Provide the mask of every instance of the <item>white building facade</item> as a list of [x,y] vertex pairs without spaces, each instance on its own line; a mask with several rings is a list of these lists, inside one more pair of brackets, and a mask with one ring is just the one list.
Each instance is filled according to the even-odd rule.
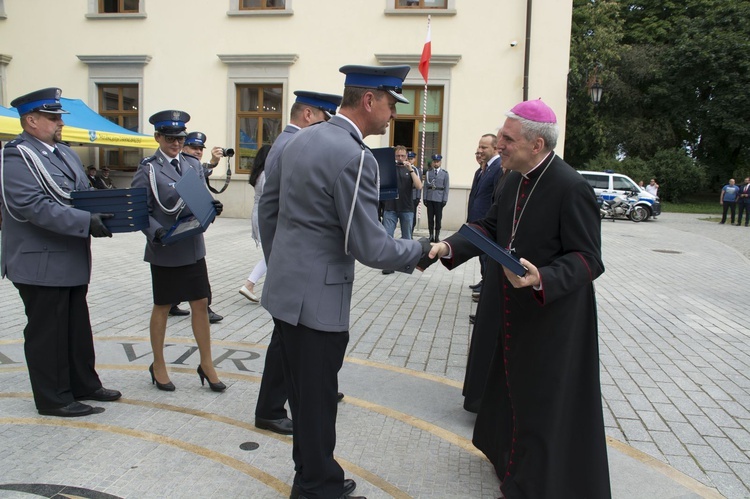
[[[163,109],[181,109],[192,115],[187,130],[205,132],[209,146],[232,147],[236,152],[230,163],[232,178],[228,189],[220,197],[225,207],[223,216],[250,217],[254,190],[248,183],[248,170],[259,146],[272,142],[288,121],[295,89],[342,94],[344,77],[337,69],[346,64],[382,65],[407,64],[412,67],[403,89],[412,104],[398,106],[399,115],[384,135],[367,138],[370,147],[403,145],[420,155],[424,90],[424,82],[417,67],[427,33],[427,17],[431,15],[432,53],[428,85],[425,157],[438,152],[451,176],[451,190],[443,221],[444,229],[457,229],[465,220],[469,188],[477,165],[473,156],[480,136],[497,132],[506,111],[520,100],[542,98],[555,110],[562,131],[558,151],[563,149],[572,0],[53,0],[0,0],[0,104],[7,106],[17,96],[45,87],[61,87],[64,97],[81,99],[94,110],[131,130],[152,134],[149,116]],[[116,186],[127,186],[140,159],[152,152],[147,150],[93,147],[79,147],[83,163],[110,167]],[[213,186],[220,187],[227,168],[224,159],[212,178]]]

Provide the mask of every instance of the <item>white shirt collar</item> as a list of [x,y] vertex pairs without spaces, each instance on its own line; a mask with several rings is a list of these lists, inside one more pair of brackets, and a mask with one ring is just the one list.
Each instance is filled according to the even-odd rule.
[[342,118],[348,122],[353,126],[357,133],[361,141],[362,139],[363,141],[363,137],[362,133],[355,123],[347,117],[339,112],[337,115],[338,116]]

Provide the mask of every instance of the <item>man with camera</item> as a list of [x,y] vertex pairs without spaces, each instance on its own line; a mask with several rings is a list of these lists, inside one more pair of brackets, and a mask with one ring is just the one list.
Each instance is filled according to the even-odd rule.
[[[423,185],[416,167],[408,160],[406,148],[399,144],[395,149],[395,154],[397,173],[398,197],[384,201],[383,224],[389,236],[394,237],[396,224],[400,223],[402,239],[412,239],[412,235],[414,211],[413,189],[422,189]],[[384,269],[382,274],[392,274],[394,270]]]

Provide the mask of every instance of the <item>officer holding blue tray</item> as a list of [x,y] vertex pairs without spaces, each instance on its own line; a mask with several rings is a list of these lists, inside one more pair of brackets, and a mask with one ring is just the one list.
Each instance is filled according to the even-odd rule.
[[[203,181],[207,172],[196,157],[181,153],[186,136],[186,124],[190,118],[189,114],[178,110],[167,110],[155,114],[148,119],[155,127],[154,136],[160,147],[154,155],[144,158],[140,164],[132,182],[132,187],[145,187],[148,193],[149,227],[143,230],[147,238],[144,260],[150,263],[154,304],[150,321],[150,336],[154,360],[149,369],[152,381],[160,390],[175,391],[175,385],[170,381],[163,352],[168,314],[172,304],[185,301],[189,302],[192,314],[192,327],[200,355],[200,363],[197,370],[202,385],[207,380],[212,391],[223,391],[226,387],[218,378],[212,360],[210,338],[210,326],[207,307],[210,288],[205,259],[206,251],[202,232],[165,246],[162,241],[171,227],[180,219],[190,216],[191,212],[175,189],[174,184],[191,168]],[[219,201],[213,200],[217,215],[221,213],[223,206]]]
[[18,111],[23,132],[4,147],[0,164],[0,175],[2,215],[2,244],[0,252],[1,275],[12,281],[23,301],[28,320],[24,333],[24,349],[35,403],[39,414],[62,417],[84,416],[105,410],[78,402],[84,400],[113,401],[122,397],[119,391],[103,388],[95,368],[95,354],[86,296],[91,273],[90,237],[111,237],[111,232],[104,226],[103,219],[112,217],[73,208],[70,195],[73,191],[91,189],[79,157],[71,148],[61,143],[64,110],[60,101],[60,88],[46,88],[19,97],[10,102]]

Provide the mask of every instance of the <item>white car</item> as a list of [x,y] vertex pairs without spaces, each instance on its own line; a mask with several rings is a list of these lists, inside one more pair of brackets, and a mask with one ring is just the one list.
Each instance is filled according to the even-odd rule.
[[626,197],[632,193],[636,193],[638,197],[637,204],[642,205],[648,212],[648,218],[657,216],[661,214],[661,205],[658,197],[651,194],[642,189],[628,176],[610,171],[578,171],[587,180],[594,190],[596,195],[607,201],[611,201],[617,196]]

